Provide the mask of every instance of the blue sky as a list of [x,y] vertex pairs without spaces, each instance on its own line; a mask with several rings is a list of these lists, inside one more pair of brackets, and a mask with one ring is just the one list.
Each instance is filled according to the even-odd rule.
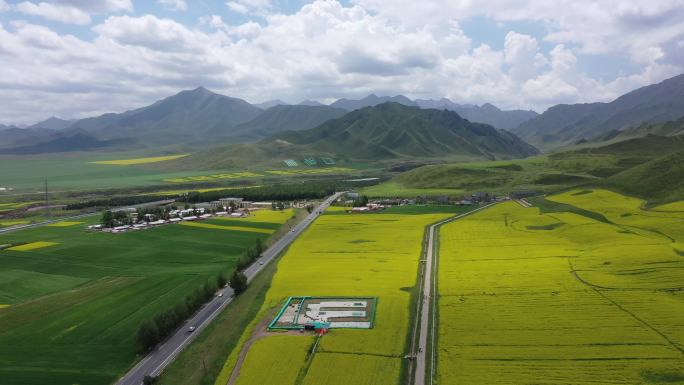
[[342,97],[361,97],[367,94],[402,94],[416,98],[449,98],[455,102],[481,104],[489,102],[503,108],[544,109],[558,103],[608,101],[625,92],[684,72],[684,7],[680,0],[603,0],[599,2],[588,0],[485,0],[479,1],[427,0],[315,0],[145,0],[0,0],[0,83],[4,91],[0,99],[0,123],[28,123],[54,115],[70,119],[139,107],[179,91],[202,85],[214,91],[256,102],[280,98],[293,104],[307,98],[327,102]]

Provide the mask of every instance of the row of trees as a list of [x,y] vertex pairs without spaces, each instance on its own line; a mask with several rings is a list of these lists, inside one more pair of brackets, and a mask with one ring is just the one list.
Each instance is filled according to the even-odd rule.
[[182,301],[178,303],[173,307],[161,313],[150,319],[143,321],[138,330],[137,339],[140,346],[143,351],[149,351],[175,331],[183,322],[193,314],[205,303],[211,299],[219,288],[225,286],[227,280],[224,274],[220,273],[216,279],[208,281],[189,295]]
[[165,195],[135,195],[131,196],[122,196],[103,199],[84,201],[70,204],[66,206],[66,210],[78,210],[93,207],[111,207],[128,206],[164,200],[173,198]]
[[260,238],[257,238],[253,247],[246,248],[246,250],[238,260],[236,263],[236,269],[239,271],[243,270],[249,266],[257,260],[261,255],[265,248]]
[[192,192],[178,198],[181,201],[192,203],[215,201],[228,195],[241,197],[249,201],[290,201],[304,199],[319,199],[330,195],[335,192],[339,184],[328,182],[311,182],[307,183],[286,184],[266,186],[225,191]]
[[257,238],[253,247],[249,247],[237,261],[235,270],[228,281],[223,273],[219,274],[216,279],[207,282],[173,307],[143,322],[139,327],[137,337],[138,343],[143,351],[149,351],[169,336],[205,303],[211,299],[219,288],[224,287],[228,282],[236,296],[247,290],[248,284],[247,277],[242,271],[259,257],[264,250],[262,239]]

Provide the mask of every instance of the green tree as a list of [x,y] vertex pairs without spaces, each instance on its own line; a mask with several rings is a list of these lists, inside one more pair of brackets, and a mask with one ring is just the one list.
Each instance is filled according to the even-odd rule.
[[108,228],[114,227],[114,217],[111,211],[107,210],[103,213],[101,221],[103,227]]
[[139,344],[144,351],[148,351],[152,349],[159,341],[160,336],[159,334],[159,330],[155,322],[151,320],[145,320],[140,326],[138,330],[137,339]]
[[260,238],[257,238],[256,241],[255,246],[255,250],[258,256],[257,257],[261,255],[264,250],[264,247],[262,242]]
[[240,271],[236,270],[231,277],[229,282],[230,286],[234,291],[236,296],[245,291],[248,285],[247,277]]
[[354,207],[362,207],[367,205],[369,200],[368,201],[368,197],[364,195],[360,195],[354,202]]
[[218,274],[217,279],[217,284],[219,288],[220,288],[224,287],[227,283],[227,279],[224,273],[222,272]]

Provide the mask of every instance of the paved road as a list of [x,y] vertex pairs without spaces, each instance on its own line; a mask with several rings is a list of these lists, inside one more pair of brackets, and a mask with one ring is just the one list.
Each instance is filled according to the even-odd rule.
[[[435,244],[435,233],[437,228],[445,224],[459,219],[491,206],[497,203],[491,203],[466,213],[435,223],[428,228],[428,242],[426,251],[425,270],[425,275],[423,280],[422,295],[420,310],[420,315],[418,349],[413,352],[415,359],[414,385],[419,385],[432,384],[434,376],[434,363],[431,367],[431,372],[427,373],[427,366],[428,358],[432,364],[435,359],[435,348],[434,339],[436,331],[435,329],[436,305],[436,280],[434,276],[437,270],[437,262]],[[427,353],[428,337],[431,342],[431,351]]]
[[[99,211],[92,213],[88,213],[65,217],[61,217],[49,220],[23,225],[21,225],[0,229],[0,234],[13,232],[30,228],[38,227],[58,222],[71,220],[93,216],[99,215],[102,213]],[[118,207],[110,210],[112,211],[119,211],[123,210],[127,208],[140,208],[144,207],[162,205],[175,202],[172,198],[171,200],[166,200],[150,202],[134,205]]]
[[[165,342],[154,350],[119,380],[115,385],[140,385],[146,375],[158,376],[201,331],[207,325],[232,301],[233,295],[232,289],[226,288],[221,290],[223,297],[216,296],[208,303],[203,306],[190,320]],[[262,257],[244,271],[249,281],[250,281],[300,235],[319,215],[335,200],[344,193],[340,192],[329,197],[314,210],[302,221],[295,226],[284,236],[262,253]],[[190,325],[197,327],[195,332],[191,333],[187,330]]]

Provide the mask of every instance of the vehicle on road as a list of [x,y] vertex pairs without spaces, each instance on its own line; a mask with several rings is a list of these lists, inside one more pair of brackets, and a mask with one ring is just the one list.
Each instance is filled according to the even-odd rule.
[[261,261],[260,260],[259,265],[264,265],[264,263],[265,262]]
[[223,297],[223,293],[221,292],[222,293],[218,293],[218,297]]
[[188,332],[191,333],[195,331],[196,329],[196,327],[195,326],[191,326],[188,328]]

